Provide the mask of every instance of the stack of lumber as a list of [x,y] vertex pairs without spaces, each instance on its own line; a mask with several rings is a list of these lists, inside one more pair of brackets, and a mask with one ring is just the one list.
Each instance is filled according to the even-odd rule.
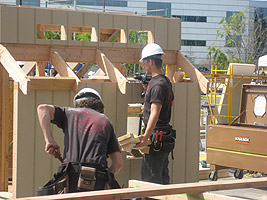
[[[138,148],[134,147],[136,144],[140,142],[140,140],[137,135],[136,135],[132,133],[128,133],[118,138],[118,141],[121,147],[122,151],[125,151],[131,153],[135,150],[139,151],[141,154],[150,152],[149,151],[149,146],[141,147]],[[148,139],[148,145],[152,144],[151,143],[150,139],[149,141]]]

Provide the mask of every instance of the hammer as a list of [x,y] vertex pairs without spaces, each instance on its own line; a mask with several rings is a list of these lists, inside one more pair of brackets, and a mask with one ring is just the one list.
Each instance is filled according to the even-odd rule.
[[63,159],[57,150],[55,148],[55,158],[56,158],[62,163],[63,163]]

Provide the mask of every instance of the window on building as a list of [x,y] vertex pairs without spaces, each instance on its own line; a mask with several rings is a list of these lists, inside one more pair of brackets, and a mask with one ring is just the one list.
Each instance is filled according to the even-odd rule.
[[[40,0],[22,0],[22,5],[25,6],[31,6],[40,7]],[[16,0],[16,5],[19,5],[20,4],[20,0]]]
[[206,46],[206,41],[204,40],[181,40],[181,45],[184,46]]
[[262,26],[264,29],[267,28],[267,8],[257,8],[256,10],[255,8],[254,18],[254,22],[261,21]]
[[183,21],[186,22],[207,22],[207,17],[203,16],[188,16],[176,15],[172,15],[172,17],[179,18]]
[[171,3],[152,2],[147,2],[147,15],[162,16],[170,17],[171,15]]

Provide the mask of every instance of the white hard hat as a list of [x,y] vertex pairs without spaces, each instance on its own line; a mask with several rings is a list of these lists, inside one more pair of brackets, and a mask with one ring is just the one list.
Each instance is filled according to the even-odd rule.
[[162,49],[158,44],[154,43],[149,43],[151,44],[147,44],[143,49],[142,52],[142,56],[140,60],[141,61],[145,58],[152,56],[157,56],[155,55],[159,56],[160,59],[161,57],[164,53]]
[[91,88],[84,88],[78,92],[75,96],[73,102],[74,105],[78,104],[80,101],[88,99],[94,96],[94,95],[98,97],[99,97],[99,99],[103,102],[101,97],[99,93],[95,90]]

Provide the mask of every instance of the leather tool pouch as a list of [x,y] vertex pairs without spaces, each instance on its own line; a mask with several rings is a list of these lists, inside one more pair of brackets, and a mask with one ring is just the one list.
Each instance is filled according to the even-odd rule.
[[[163,153],[167,153],[172,152],[175,146],[176,132],[177,131],[171,128],[173,127],[169,126],[164,126],[166,127],[156,127],[153,132],[151,136],[151,139],[152,143],[150,147],[150,151],[149,154],[153,154],[161,152]],[[156,134],[158,130],[158,140],[156,143]],[[162,138],[160,141],[160,133],[162,130]]]
[[81,166],[81,170],[78,181],[78,185],[77,186],[79,190],[95,190],[96,180],[96,169],[91,167]]

